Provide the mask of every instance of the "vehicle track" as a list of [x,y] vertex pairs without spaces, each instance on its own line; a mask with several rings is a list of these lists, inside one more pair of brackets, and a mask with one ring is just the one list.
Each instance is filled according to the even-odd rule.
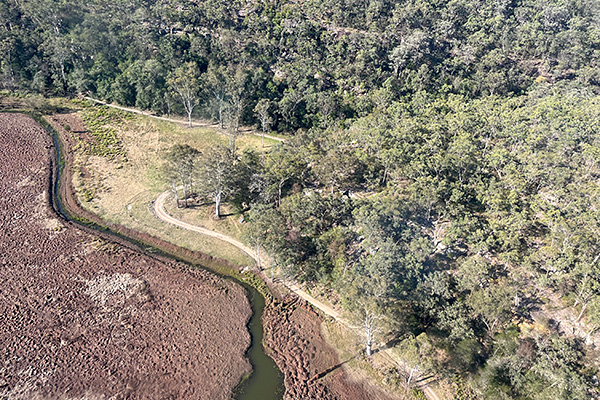
[[[103,101],[86,96],[84,96],[85,99],[108,107],[128,112],[146,116],[156,119],[188,126],[189,125],[187,120],[166,117],[156,116],[149,112],[133,108],[130,108],[108,103]],[[192,127],[209,127],[213,128],[220,133],[224,135],[225,131],[219,127],[218,123],[208,122],[209,121],[198,122],[192,121]],[[242,132],[251,134],[262,138],[263,134],[256,132],[249,128],[245,128]],[[264,138],[266,138],[283,143],[286,140],[275,136],[264,134]]]
[[[154,202],[154,215],[162,221],[179,227],[188,230],[212,237],[226,242],[236,247],[241,250],[258,263],[258,257],[256,252],[241,242],[227,235],[198,226],[187,223],[171,216],[167,211],[165,207],[165,200],[172,194],[172,190],[167,190],[159,195]],[[361,329],[353,325],[347,320],[342,317],[336,310],[313,297],[294,283],[280,281],[281,284],[307,302],[328,316],[351,329],[356,330]],[[430,381],[421,382],[420,388],[429,400],[441,400],[429,386]],[[386,355],[391,361],[405,368],[405,364],[393,356],[388,349],[386,349],[381,352]],[[261,259],[262,264],[268,263],[263,255]]]

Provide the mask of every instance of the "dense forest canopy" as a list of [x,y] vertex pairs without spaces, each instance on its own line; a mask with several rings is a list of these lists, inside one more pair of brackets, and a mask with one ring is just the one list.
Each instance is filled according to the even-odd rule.
[[[200,186],[216,175],[209,165],[225,165],[226,188],[211,186],[210,196],[250,206],[246,236],[255,245],[268,251],[285,275],[329,288],[350,313],[366,322],[381,321],[380,331],[394,332],[415,355],[414,368],[457,378],[457,398],[575,399],[599,398],[595,333],[600,320],[600,3],[593,0],[464,0],[346,1],[312,0],[293,2],[259,1],[159,1],[0,0],[0,84],[4,89],[33,91],[49,95],[84,94],[161,113],[212,118],[236,136],[242,123],[290,134],[290,138],[264,155],[216,148],[196,161],[193,149],[173,149],[168,162],[177,166],[185,150],[187,167],[199,163]],[[551,310],[566,307],[574,311],[571,319],[554,315]],[[203,162],[217,158],[225,163]]]
[[178,67],[187,66],[189,78],[198,80],[198,93],[202,100],[198,114],[217,116],[222,101],[229,103],[241,90],[244,122],[253,122],[253,106],[261,99],[270,100],[276,128],[288,132],[327,125],[332,121],[366,115],[382,102],[423,91],[438,94],[458,94],[468,97],[523,94],[534,82],[577,81],[596,89],[600,84],[599,59],[600,43],[598,1],[508,1],[304,1],[300,2],[218,1],[151,1],[1,0],[0,5],[1,85],[8,89],[20,87],[53,94],[88,93],[126,105],[135,105],[160,112],[184,111],[169,82],[176,76]]

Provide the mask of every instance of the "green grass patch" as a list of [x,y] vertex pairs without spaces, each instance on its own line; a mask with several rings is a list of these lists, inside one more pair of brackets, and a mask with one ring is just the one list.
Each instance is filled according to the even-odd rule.
[[118,134],[118,130],[123,128],[126,122],[132,120],[133,116],[129,113],[124,112],[104,106],[86,108],[81,112],[81,116],[92,138],[88,140],[80,142],[85,152],[90,155],[105,157],[109,159],[119,159],[126,161],[126,152],[123,143]]

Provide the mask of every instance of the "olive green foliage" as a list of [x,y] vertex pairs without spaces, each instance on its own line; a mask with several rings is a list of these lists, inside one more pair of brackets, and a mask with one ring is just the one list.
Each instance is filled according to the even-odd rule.
[[[544,332],[532,334],[517,322],[532,320],[531,310],[549,300],[539,295],[544,289],[569,298],[576,311],[572,317],[588,321],[593,332],[600,297],[598,265],[600,220],[596,211],[600,206],[598,194],[600,98],[586,89],[569,86],[561,87],[543,83],[527,95],[510,98],[490,97],[474,100],[461,96],[431,96],[423,93],[393,102],[389,106],[354,121],[346,128],[300,134],[264,156],[253,177],[257,193],[251,212],[255,241],[272,255],[285,273],[301,280],[319,282],[339,292],[345,306],[374,332],[384,331],[427,333],[436,347],[449,357],[437,359],[439,371],[469,375],[463,392],[486,398],[577,398],[594,390],[590,383],[594,370],[585,369],[585,339],[567,340],[552,325]],[[353,177],[334,186],[322,170],[332,167],[327,151],[342,142],[352,154],[343,169]],[[270,193],[270,174],[282,174],[285,170],[294,171],[288,184],[283,185],[281,201]],[[528,352],[528,362],[522,360],[518,349]]]
[[[143,1],[114,2],[71,0],[1,0],[0,11],[0,73],[0,88],[22,88],[39,92],[60,94],[91,93],[101,98],[162,113],[195,113],[237,126],[239,120],[261,126],[268,120],[276,130],[293,131],[315,127],[324,128],[347,118],[367,115],[394,97],[418,92],[463,94],[468,97],[521,94],[536,82],[577,81],[597,89],[600,84],[599,64],[598,2],[590,0],[527,0],[490,2],[482,0],[342,1],[323,0],[266,2],[258,0],[248,3],[237,0],[192,2],[171,0],[151,4]],[[263,116],[252,112],[260,101],[271,105]],[[196,78],[180,80],[183,75]]]
[[215,217],[220,219],[220,208],[221,202],[226,200],[228,196],[234,194],[237,188],[236,183],[237,156],[229,149],[219,145],[216,145],[205,151],[199,162],[198,173],[198,187],[199,193],[209,199],[215,201]]
[[[247,242],[267,252],[283,275],[327,287],[369,332],[368,350],[377,345],[377,337],[400,337],[414,367],[453,377],[456,398],[570,399],[599,397],[587,342],[600,323],[600,190],[600,60],[599,2],[592,0],[395,0],[213,1],[116,2],[69,0],[0,0],[0,89],[63,95],[83,93],[160,113],[187,114],[215,119],[229,134],[229,149],[213,148],[186,172],[217,205],[228,199],[247,211]],[[115,132],[125,115],[92,106],[83,115],[90,130],[89,153],[112,158],[126,156]],[[242,123],[291,134],[286,141],[260,153],[238,153],[234,145]],[[556,323],[538,323],[566,317],[551,310],[568,306],[573,319],[590,334],[567,338]]]
[[197,173],[197,165],[200,152],[188,145],[174,145],[166,155],[166,162],[163,167],[163,171],[167,181],[169,182],[177,198],[179,205],[179,187],[183,190],[184,207],[187,207],[187,199],[194,194],[194,184]]

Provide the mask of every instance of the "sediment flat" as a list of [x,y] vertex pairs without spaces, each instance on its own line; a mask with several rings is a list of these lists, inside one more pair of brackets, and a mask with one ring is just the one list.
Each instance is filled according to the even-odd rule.
[[0,114],[0,266],[0,397],[19,399],[53,398],[212,399],[228,399],[239,380],[251,368],[244,354],[251,341],[245,325],[252,312],[243,289],[235,284],[204,271],[192,270],[175,262],[164,262],[83,231],[58,217],[50,207],[49,191],[52,139],[31,117],[15,114]]

